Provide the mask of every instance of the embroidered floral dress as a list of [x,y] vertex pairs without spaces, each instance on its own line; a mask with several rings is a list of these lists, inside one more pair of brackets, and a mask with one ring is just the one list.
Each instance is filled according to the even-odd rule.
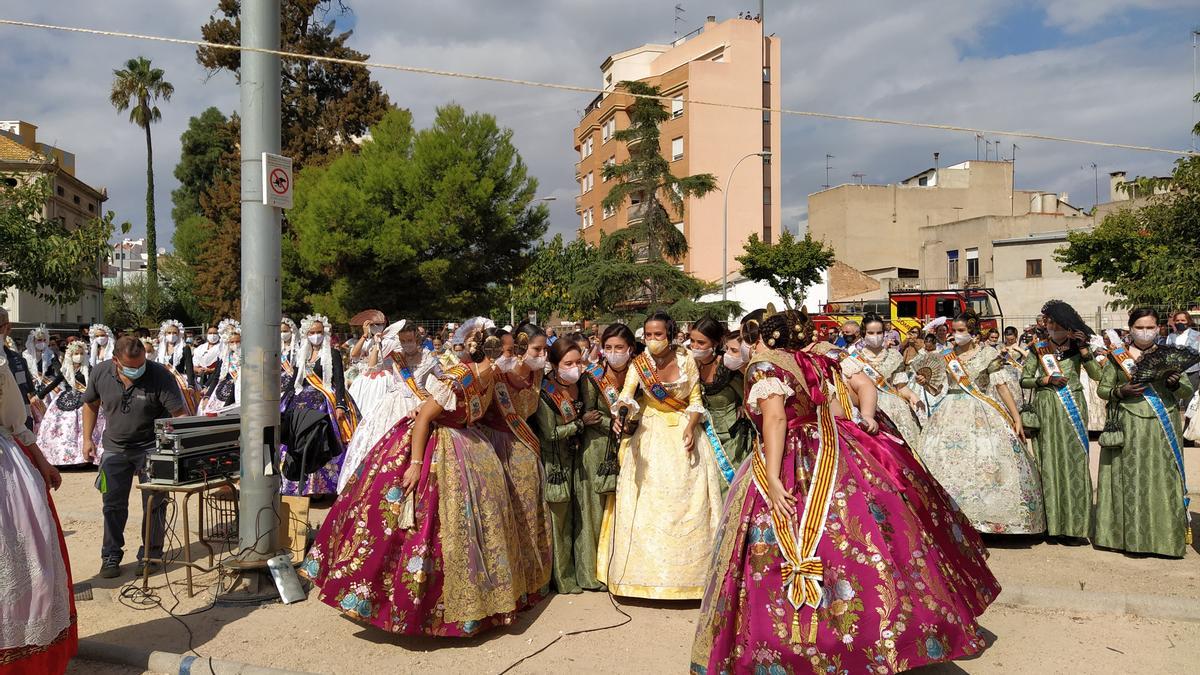
[[721,512],[724,480],[702,426],[695,427],[692,451],[684,449],[683,435],[690,413],[704,414],[697,368],[691,356],[680,351],[675,356],[681,377],[677,381],[660,383],[674,399],[688,403],[686,409],[679,411],[644,391],[639,405],[634,399],[639,389],[646,389],[637,371],[637,359],[630,367],[618,405],[629,405],[632,417],[641,416],[637,430],[622,442],[619,454],[620,471],[615,495],[606,501],[597,557],[597,577],[614,595],[658,599],[698,599],[702,596],[711,546]]
[[[1040,479],[1034,460],[1024,444],[1017,436],[1005,414],[965,390],[951,374],[946,373],[944,393],[925,426],[920,454],[927,468],[953,498],[978,531],[1011,534],[1040,533],[1046,530],[1045,515]],[[987,397],[990,384],[1007,379],[995,348],[981,346],[973,356],[962,363],[976,394]],[[1010,384],[1009,392],[1020,391]],[[1000,402],[993,398],[991,402],[1000,407]]]
[[885,415],[902,437],[906,445],[919,452],[921,437],[921,430],[914,413],[908,403],[899,394],[899,388],[907,386],[908,380],[903,357],[896,349],[884,349],[877,353],[865,348],[850,352],[855,359],[843,359],[841,363],[843,372],[848,377],[864,370],[856,360],[871,367],[883,377],[888,386],[883,388],[877,386],[877,409]]
[[[692,673],[892,673],[978,653],[986,646],[975,620],[997,596],[1000,587],[985,563],[986,552],[980,539],[943,490],[903,445],[888,435],[868,435],[850,420],[835,418],[828,447],[835,454],[823,535],[819,536],[813,553],[820,566],[816,607],[802,603],[797,611],[788,597],[785,559],[768,504],[755,480],[755,457],[744,462],[731,488],[719,530],[692,653]],[[756,357],[747,371],[747,404],[761,432],[760,401],[775,394],[784,397],[787,420],[781,478],[801,513],[810,494],[820,443],[819,411],[833,395],[839,365],[824,356],[775,351]]]
[[492,401],[493,389],[490,370],[478,375],[465,366],[448,370],[443,379],[429,380],[429,394],[445,411],[437,418],[425,450],[419,482],[414,494],[412,527],[404,527],[405,495],[400,482],[411,461],[411,419],[403,418],[364,460],[360,474],[352,477],[330,511],[299,571],[320,587],[319,598],[348,617],[400,635],[471,636],[495,626],[511,623],[516,613],[538,599],[519,592],[520,542],[504,466],[477,424]]
[[[37,432],[37,443],[49,463],[56,466],[72,466],[86,463],[83,454],[83,414],[82,393],[86,390],[87,376],[81,371],[74,371],[70,373],[75,386],[68,388],[64,378],[60,377],[62,388],[48,399],[47,409]],[[103,450],[102,438],[106,423],[106,416],[102,409],[98,411],[92,436],[96,449],[92,464],[99,465]]]

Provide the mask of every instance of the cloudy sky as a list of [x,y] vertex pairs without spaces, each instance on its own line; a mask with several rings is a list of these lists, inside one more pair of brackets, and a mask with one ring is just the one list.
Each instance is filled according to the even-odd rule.
[[[766,29],[782,38],[784,106],[788,108],[1044,133],[1173,148],[1190,146],[1193,51],[1190,30],[1200,26],[1195,0],[1031,0],[782,2],[768,0]],[[177,91],[154,130],[160,243],[170,241],[170,194],[181,134],[189,117],[214,104],[229,113],[239,104],[236,84],[227,74],[210,78],[187,47],[0,26],[0,119],[22,119],[39,125],[39,139],[76,153],[79,177],[110,190],[108,206],[138,234],[144,229],[144,145],[141,134],[107,103],[113,69],[132,56],[145,55],[164,70]],[[353,14],[337,16],[339,24],[355,31],[350,44],[377,61],[599,87],[599,65],[607,55],[647,42],[669,41],[674,34],[673,7],[679,1],[687,8],[681,34],[699,26],[708,13],[726,19],[757,4],[687,0],[443,0],[433,3],[387,0],[347,0]],[[428,124],[436,106],[451,101],[491,113],[515,132],[516,143],[541,185],[541,196],[554,196],[551,232],[575,232],[572,130],[591,96],[378,70],[375,74],[396,104],[412,109],[418,124]],[[825,153],[833,154],[832,183],[852,182],[851,173],[863,172],[866,182],[889,183],[929,167],[936,150],[946,165],[976,157],[974,136],[790,117],[783,119],[784,224],[792,231],[805,218],[807,197],[825,182]],[[42,3],[0,2],[0,17],[196,39],[216,0],[53,0]],[[1093,202],[1093,161],[1101,172],[1101,201],[1105,201],[1107,171],[1162,175],[1170,172],[1171,156],[1018,139],[1017,187],[1070,193],[1071,202],[1087,208]],[[995,138],[1007,158],[1014,138]]]

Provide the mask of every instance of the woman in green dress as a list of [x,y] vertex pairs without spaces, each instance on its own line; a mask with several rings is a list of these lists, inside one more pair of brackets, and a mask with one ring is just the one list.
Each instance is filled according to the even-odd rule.
[[1132,343],[1127,351],[1115,340],[1110,363],[1103,372],[1098,392],[1103,399],[1110,401],[1110,416],[1115,415],[1104,435],[1118,436],[1110,445],[1103,443],[1100,457],[1094,545],[1134,553],[1180,558],[1184,556],[1187,544],[1188,521],[1182,472],[1177,459],[1182,457],[1182,427],[1178,402],[1188,400],[1192,393],[1190,382],[1178,372],[1162,375],[1150,385],[1133,384],[1129,377],[1137,363],[1157,349],[1159,315],[1152,309],[1142,308],[1131,312],[1129,322]]
[[573,340],[561,339],[549,347],[548,354],[551,371],[544,380],[536,420],[546,478],[545,495],[550,511],[553,541],[553,582],[558,593],[580,593],[583,589],[602,590],[603,586],[596,578],[596,552],[602,508],[602,497],[595,488],[597,470],[604,458],[605,448],[594,443],[585,444],[586,431],[603,429],[602,405],[597,405],[598,394],[587,390],[596,388],[591,378],[583,378],[585,365],[579,346]]
[[1081,377],[1081,369],[1094,379],[1099,379],[1102,370],[1090,353],[1089,337],[1092,332],[1073,308],[1065,302],[1051,300],[1041,309],[1047,336],[1033,345],[1030,358],[1025,360],[1020,380],[1021,387],[1033,391],[1031,405],[1040,425],[1033,441],[1035,459],[1041,474],[1048,538],[1071,545],[1084,545],[1092,529],[1092,485],[1088,459],[1089,443],[1087,424],[1089,417],[1088,406]]
[[720,352],[726,341],[726,330],[719,322],[705,316],[693,324],[690,331],[690,351],[699,371],[703,404],[707,412],[707,418],[702,427],[709,439],[717,458],[717,463],[725,478],[722,488],[722,495],[726,493],[736,471],[753,448],[754,424],[741,414],[744,395],[744,377],[740,369],[731,369],[726,366]]

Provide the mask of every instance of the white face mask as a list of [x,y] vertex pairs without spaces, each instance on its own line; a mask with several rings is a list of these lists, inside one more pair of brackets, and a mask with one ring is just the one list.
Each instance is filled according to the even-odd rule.
[[881,334],[869,334],[864,337],[864,344],[870,348],[877,349],[883,346],[884,342],[884,336]]
[[558,370],[558,379],[565,384],[573,384],[579,380],[581,372],[578,366]]
[[730,370],[740,370],[745,363],[745,360],[740,351],[736,352],[726,352],[723,356],[723,363],[726,368]]
[[1052,330],[1048,331],[1048,335],[1051,340],[1058,343],[1064,342],[1068,336],[1068,331],[1059,329],[1061,330]]
[[690,351],[692,356],[695,360],[700,361],[708,359],[712,355],[713,351],[711,348],[702,350],[692,349]]
[[281,332],[280,335],[282,343],[290,343],[292,336],[292,332]]
[[324,337],[323,333],[316,333],[308,335],[308,340],[311,345],[316,346],[320,346],[323,342]]
[[35,351],[44,351],[46,347],[47,343],[44,341],[38,341],[34,343]]
[[1146,329],[1132,329],[1130,333],[1134,344],[1140,348],[1148,347],[1152,345],[1157,341],[1159,333],[1158,329],[1154,328],[1148,328]]
[[526,357],[524,361],[525,365],[536,372],[544,369],[546,364],[546,356],[540,356],[538,357]]
[[953,338],[955,344],[961,346],[969,344],[973,340],[973,336],[969,333],[954,333]]
[[72,363],[77,365],[83,362],[83,354],[73,354],[72,357]]
[[165,340],[167,344],[174,344],[178,343],[179,339],[179,335],[172,333],[165,335]]
[[97,345],[102,347],[107,345],[109,338],[106,336],[100,336],[94,339]]
[[217,344],[221,337],[217,334],[207,334],[206,339],[209,344]]
[[610,366],[618,369],[624,367],[628,362],[630,358],[630,353],[627,351],[605,351],[604,354],[605,359]]
[[502,356],[495,360],[495,363],[502,372],[510,372],[514,370],[518,363],[518,359],[514,356]]

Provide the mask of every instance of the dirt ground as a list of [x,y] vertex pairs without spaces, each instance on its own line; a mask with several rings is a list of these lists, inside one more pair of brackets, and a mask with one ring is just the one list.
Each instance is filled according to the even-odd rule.
[[[132,579],[140,509],[133,499],[122,578],[111,580],[97,579],[102,524],[99,496],[92,487],[93,471],[70,471],[55,498],[65,531],[75,580],[93,585],[93,599],[78,603],[81,638],[184,654],[190,648],[202,656],[315,673],[410,672],[499,673],[544,647],[562,633],[611,626],[628,620],[614,609],[607,595],[554,596],[521,616],[513,626],[467,640],[400,638],[346,620],[314,597],[290,606],[272,604],[253,608],[213,607],[205,590],[215,582],[215,574],[197,576],[198,596],[188,600],[180,567],[151,577],[151,586],[163,605],[179,614],[199,612],[177,620],[157,605],[136,606],[120,592]],[[919,673],[1197,673],[1200,624],[995,605],[980,620],[995,642],[978,658],[924,669]],[[1190,597],[1200,604],[1200,555],[1193,548],[1183,560],[1137,559],[1084,547],[1064,547],[1021,538],[990,540],[992,567],[1002,584]],[[620,607],[633,618],[622,627],[567,637],[512,669],[513,673],[562,672],[564,668],[586,672],[685,672],[699,603],[621,601]],[[122,675],[140,670],[87,662],[73,663],[70,673]],[[1200,452],[1189,447],[1189,464],[1195,464]]]

